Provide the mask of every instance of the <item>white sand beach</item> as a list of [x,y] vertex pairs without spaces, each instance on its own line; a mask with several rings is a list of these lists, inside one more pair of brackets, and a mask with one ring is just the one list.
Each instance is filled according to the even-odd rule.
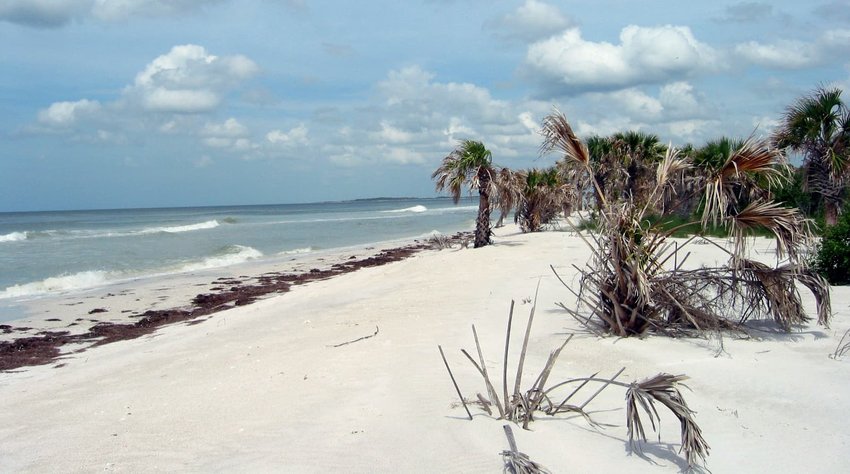
[[[812,324],[788,334],[764,332],[751,339],[729,336],[697,339],[595,337],[554,303],[576,301],[548,268],[553,264],[567,281],[576,284],[571,264],[584,265],[590,253],[580,238],[569,232],[519,233],[515,225],[496,230],[495,245],[479,249],[451,249],[423,252],[401,261],[295,287],[288,293],[217,313],[195,326],[182,323],[161,328],[151,335],[91,348],[53,364],[0,373],[0,472],[152,472],[501,472],[501,451],[508,448],[501,421],[472,405],[473,421],[467,420],[436,347],[442,345],[465,397],[487,392],[483,382],[459,349],[476,350],[470,326],[475,324],[491,372],[498,381],[510,300],[516,300],[509,376],[512,384],[519,346],[538,281],[537,311],[526,364],[524,389],[534,381],[548,356],[570,334],[576,334],[563,351],[549,382],[592,375],[609,376],[625,366],[619,381],[632,382],[663,372],[690,376],[683,394],[712,450],[705,466],[715,473],[782,472],[845,472],[850,470],[850,357],[835,360],[829,357],[850,324],[850,287],[832,288],[834,318],[830,329]],[[630,454],[625,423],[624,389],[611,386],[587,407],[601,427],[593,427],[580,416],[537,417],[528,430],[513,426],[519,449],[553,472],[680,472],[688,466],[679,451],[679,422],[662,408],[660,437],[650,432],[642,454]],[[693,262],[712,263],[723,256],[709,245],[693,245]],[[808,312],[815,315],[813,298],[802,292]]]

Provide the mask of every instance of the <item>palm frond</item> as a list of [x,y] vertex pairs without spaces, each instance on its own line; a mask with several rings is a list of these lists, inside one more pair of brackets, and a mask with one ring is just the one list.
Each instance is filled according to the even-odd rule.
[[[749,204],[745,209],[730,218],[732,232],[737,245],[743,245],[748,232],[757,229],[765,229],[771,232],[776,238],[776,253],[781,258],[789,257],[794,262],[799,260],[803,251],[811,244],[813,237],[808,220],[804,218],[798,209],[786,207],[771,201],[758,201]],[[742,253],[743,248],[739,248],[735,253]]]
[[541,155],[547,154],[556,149],[560,150],[567,159],[576,161],[587,167],[590,160],[588,150],[584,143],[578,138],[564,115],[556,109],[555,112],[545,117],[543,121],[541,132],[544,138],[544,140],[540,148]]
[[695,466],[698,458],[704,462],[710,449],[693,417],[694,412],[687,405],[678,388],[679,383],[688,377],[681,375],[660,374],[640,382],[631,384],[626,393],[627,407],[626,413],[628,434],[630,445],[634,448],[636,436],[640,441],[646,442],[645,432],[639,411],[645,412],[655,432],[660,426],[660,417],[655,405],[655,401],[666,407],[679,419],[681,426],[681,445],[680,452],[684,452],[687,461],[690,466]]

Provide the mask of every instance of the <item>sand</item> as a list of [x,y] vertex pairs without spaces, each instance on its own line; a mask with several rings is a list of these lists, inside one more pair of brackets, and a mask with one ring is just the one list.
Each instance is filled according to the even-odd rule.
[[[623,339],[594,337],[554,304],[574,301],[548,268],[553,263],[569,283],[575,280],[571,264],[583,265],[589,254],[581,240],[569,231],[522,234],[510,226],[497,230],[495,245],[480,249],[458,249],[423,252],[401,261],[295,287],[289,293],[218,313],[197,325],[174,324],[145,337],[95,347],[52,364],[0,374],[0,472],[158,471],[323,472],[499,472],[502,467],[500,452],[507,448],[501,422],[473,406],[474,421],[467,421],[436,348],[442,344],[462,391],[469,399],[486,388],[459,349],[475,350],[470,326],[475,323],[491,372],[499,373],[508,308],[515,299],[517,321],[524,323],[538,282],[539,293],[524,386],[533,382],[550,351],[574,333],[550,379],[554,381],[593,374],[609,375],[626,366],[621,381],[639,380],[662,372],[691,376],[684,394],[712,449],[706,467],[713,472],[838,472],[850,470],[850,432],[846,422],[850,399],[850,357],[835,360],[828,357],[850,324],[850,288],[833,288],[834,321],[828,330],[813,324],[786,335],[767,331],[757,339],[672,339],[661,337]],[[622,389],[609,388],[590,405],[595,421],[612,426],[596,429],[579,417],[541,417],[526,430],[513,426],[519,449],[554,472],[677,472],[687,467],[679,451],[678,421],[663,412],[660,438],[652,434],[641,455],[628,452]],[[723,258],[708,246],[693,246],[695,261],[710,263]],[[524,324],[514,324],[513,339],[520,340]],[[804,293],[806,308],[814,314],[814,302]]]

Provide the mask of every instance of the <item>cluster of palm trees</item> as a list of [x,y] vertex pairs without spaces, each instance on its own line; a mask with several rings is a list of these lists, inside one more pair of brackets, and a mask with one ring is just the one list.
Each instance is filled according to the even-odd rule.
[[[743,328],[750,317],[771,317],[786,331],[807,320],[796,282],[808,288],[816,298],[819,323],[827,324],[831,313],[828,283],[811,267],[808,256],[814,237],[808,220],[798,208],[775,200],[774,191],[789,180],[786,151],[801,153],[805,188],[824,211],[826,225],[836,223],[850,177],[850,111],[840,99],[841,90],[820,88],[789,107],[778,130],[770,138],[718,139],[698,148],[664,146],[656,136],[639,132],[616,133],[608,137],[578,138],[564,115],[557,111],[543,119],[541,154],[559,152],[560,160],[551,169],[516,171],[494,167],[491,154],[480,141],[463,141],[433,174],[438,190],[448,188],[457,202],[465,184],[481,195],[474,247],[490,244],[490,209],[500,209],[503,219],[512,208],[523,231],[535,231],[558,214],[591,203],[598,229],[584,238],[594,256],[586,269],[581,269],[581,290],[572,292],[591,317],[580,316],[579,309],[563,308],[588,325],[593,320],[600,331],[628,337],[650,330],[666,333]],[[726,264],[695,269],[681,267],[683,246],[668,240],[678,228],[668,218],[676,213],[698,227],[704,239],[710,225],[732,238],[732,247],[714,243],[730,256]],[[773,267],[748,257],[747,237],[757,231],[775,236],[777,263]]]
[[[687,168],[665,187],[665,194],[650,204],[649,214],[662,215],[675,214],[686,218],[698,211],[705,217],[717,210],[710,206],[728,206],[740,210],[752,203],[768,201],[777,189],[789,180],[788,166],[784,150],[802,155],[803,183],[815,208],[822,209],[826,225],[834,225],[841,210],[850,176],[850,110],[841,99],[841,89],[821,87],[796,101],[788,108],[777,131],[768,139],[731,139],[725,137],[711,141],[698,148],[687,145],[676,150],[677,155],[688,162]],[[582,209],[589,205],[597,211],[614,201],[630,201],[639,206],[648,204],[649,194],[658,182],[657,167],[670,149],[655,135],[634,130],[605,136],[591,136],[584,141],[588,162],[579,166],[566,155],[549,169],[512,170],[494,165],[491,153],[481,141],[464,140],[445,158],[432,176],[438,191],[447,189],[457,203],[465,187],[477,191],[480,197],[474,247],[481,247],[491,243],[491,210],[500,210],[498,227],[513,209],[516,221],[524,232],[538,231],[560,213],[570,214],[573,209]],[[544,144],[540,151],[549,151],[560,146],[552,138],[562,136],[569,125],[560,112],[543,119]],[[771,157],[770,173],[761,172],[763,163],[758,162],[753,170],[737,168],[736,156],[759,154]],[[719,180],[726,189],[705,193],[705,189],[716,184]],[[736,179],[721,180],[725,174],[734,174]]]

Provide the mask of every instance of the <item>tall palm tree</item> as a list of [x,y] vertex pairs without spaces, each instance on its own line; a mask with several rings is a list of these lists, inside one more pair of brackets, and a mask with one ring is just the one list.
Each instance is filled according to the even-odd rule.
[[777,147],[790,149],[803,154],[804,158],[803,166],[806,170],[808,190],[820,198],[824,207],[826,225],[836,225],[842,202],[850,176],[850,109],[841,99],[842,89],[820,87],[813,92],[800,98],[787,109],[781,125],[774,135],[773,142]]
[[492,154],[481,141],[463,140],[451,153],[444,158],[441,164],[432,174],[432,179],[436,180],[436,191],[448,189],[455,203],[459,201],[464,184],[468,185],[470,190],[477,189],[479,194],[479,206],[474,239],[474,247],[479,248],[491,243],[490,217],[491,199],[495,171],[492,162]]

